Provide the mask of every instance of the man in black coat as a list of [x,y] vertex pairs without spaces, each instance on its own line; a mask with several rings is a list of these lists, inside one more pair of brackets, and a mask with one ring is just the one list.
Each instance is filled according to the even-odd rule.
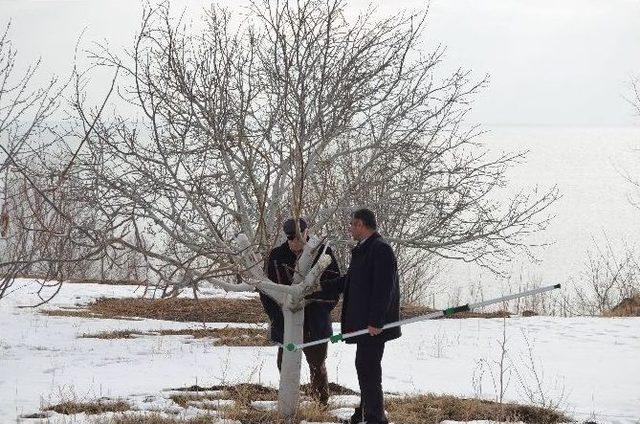
[[391,247],[377,232],[377,225],[374,213],[367,209],[360,209],[353,213],[350,230],[353,238],[359,242],[352,250],[351,262],[345,275],[336,279],[322,282],[323,292],[328,296],[333,296],[337,293],[343,292],[343,306],[341,320],[343,334],[367,328],[370,333],[353,338],[345,339],[345,343],[353,343],[357,345],[355,362],[361,393],[361,404],[347,423],[359,423],[364,419],[367,424],[388,423],[384,410],[381,363],[386,342],[401,337],[400,327],[383,330],[383,325],[399,320],[400,303],[399,282],[396,257]]
[[[304,242],[296,236],[295,220],[289,219],[283,225],[283,230],[287,237],[287,241],[270,252],[267,264],[267,275],[270,280],[279,284],[292,285],[293,277],[296,263],[304,247]],[[304,317],[304,342],[310,342],[329,337],[332,333],[331,319],[330,314],[337,303],[337,294],[332,298],[322,292],[320,298],[313,301],[305,306]],[[326,405],[329,397],[327,373],[325,363],[327,355],[327,343],[302,349],[309,366],[312,391],[312,396],[321,403]],[[283,344],[284,322],[281,308],[273,299],[260,292],[260,298],[271,324],[271,340],[278,343]],[[320,280],[332,279],[340,276],[338,264],[330,248],[325,252],[331,256],[331,263],[321,276]],[[307,225],[304,219],[298,220],[299,232],[306,241]],[[281,370],[283,350],[278,348],[277,365]],[[314,262],[318,260],[321,253],[319,253]],[[321,245],[320,252],[325,248]]]

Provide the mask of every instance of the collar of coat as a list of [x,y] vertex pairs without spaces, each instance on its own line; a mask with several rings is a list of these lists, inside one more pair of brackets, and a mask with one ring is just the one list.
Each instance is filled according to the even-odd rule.
[[364,242],[365,243],[359,243],[352,249],[352,253],[356,253],[367,248],[369,246],[370,246],[373,241],[374,240],[379,238],[382,236],[377,232],[375,232],[367,238]]

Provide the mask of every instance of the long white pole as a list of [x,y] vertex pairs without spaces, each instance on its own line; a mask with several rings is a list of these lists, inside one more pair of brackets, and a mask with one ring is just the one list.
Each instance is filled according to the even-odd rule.
[[[556,284],[539,288],[521,292],[472,304],[467,304],[449,308],[427,314],[390,323],[383,326],[383,330],[399,326],[433,319],[445,316],[450,316],[458,312],[468,311],[490,305],[509,301],[515,299],[542,293],[560,288],[562,284]],[[308,347],[329,342],[336,343],[343,340],[361,335],[368,334],[369,329],[364,329],[344,334],[339,333],[326,338],[310,342],[299,344],[292,343],[284,344],[283,347],[289,351],[294,351]]]

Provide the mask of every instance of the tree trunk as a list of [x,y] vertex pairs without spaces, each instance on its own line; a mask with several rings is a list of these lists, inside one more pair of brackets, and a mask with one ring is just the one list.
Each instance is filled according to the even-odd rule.
[[[300,383],[300,374],[302,350],[297,350],[292,352],[284,348],[283,353],[280,377],[278,410],[284,417],[290,419],[294,417],[298,408],[299,403]],[[304,307],[294,312],[285,306],[282,309],[284,320],[284,336],[283,341],[285,345],[289,343],[299,344],[303,342]]]

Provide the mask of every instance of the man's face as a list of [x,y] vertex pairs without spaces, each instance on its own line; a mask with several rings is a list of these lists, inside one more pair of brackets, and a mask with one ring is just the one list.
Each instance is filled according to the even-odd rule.
[[350,225],[350,232],[353,239],[357,241],[361,240],[364,227],[362,221],[358,219],[352,219]]
[[288,242],[290,247],[292,251],[296,252],[301,251],[304,249],[305,241],[308,235],[308,231],[305,229],[302,234],[302,238],[300,238],[293,236],[292,236],[291,240],[288,236]]

